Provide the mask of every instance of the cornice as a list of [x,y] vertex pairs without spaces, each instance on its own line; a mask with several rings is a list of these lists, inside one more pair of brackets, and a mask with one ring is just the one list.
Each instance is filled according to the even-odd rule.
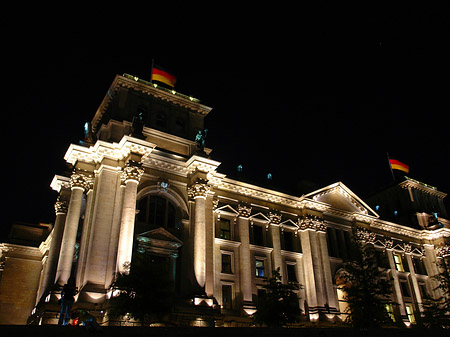
[[115,160],[123,160],[132,153],[136,153],[142,156],[143,160],[149,155],[156,146],[155,144],[143,140],[128,136],[124,136],[119,143],[111,143],[99,140],[92,146],[86,147],[74,144],[71,144],[64,157],[67,162],[73,165],[78,161],[89,163],[101,163],[104,158],[107,158]]
[[407,177],[407,179],[398,185],[404,189],[411,188],[413,188],[418,190],[440,198],[442,199],[446,197],[448,195],[445,193],[437,190],[437,188],[420,182],[416,180]]

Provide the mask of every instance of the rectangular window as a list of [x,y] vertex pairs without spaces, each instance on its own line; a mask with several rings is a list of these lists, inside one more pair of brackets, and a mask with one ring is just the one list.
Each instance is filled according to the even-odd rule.
[[265,276],[264,267],[264,260],[257,260],[255,261],[256,277],[263,277]]
[[287,269],[287,277],[289,282],[297,282],[296,269],[294,264],[288,264],[286,265]]
[[409,287],[408,282],[407,280],[402,280],[401,278],[400,283],[401,289],[404,297],[411,297],[411,295]]
[[391,304],[386,304],[386,310],[388,314],[388,315],[393,322],[396,322],[394,313],[393,308]]
[[253,227],[253,244],[257,245],[262,246],[264,245],[263,234],[263,229],[261,226],[255,225]]
[[393,257],[394,257],[394,261],[396,269],[396,270],[404,272],[404,270],[401,255],[399,254],[394,254]]
[[416,274],[427,275],[425,267],[423,261],[423,259],[419,258],[413,258],[413,262],[414,268]]
[[424,282],[419,282],[419,287],[422,299],[429,296],[428,293],[426,285]]
[[232,255],[228,254],[224,253],[226,254],[222,254],[222,273],[226,273],[231,274],[232,272]]
[[412,305],[410,304],[406,304],[405,306],[408,319],[412,324],[416,324],[416,322]]
[[223,219],[219,220],[219,237],[222,239],[231,240],[231,225],[230,220],[226,219]]
[[222,285],[222,305],[223,309],[232,309],[232,285]]
[[294,251],[293,238],[293,233],[288,231],[284,231],[283,233],[284,245],[284,250],[290,251]]

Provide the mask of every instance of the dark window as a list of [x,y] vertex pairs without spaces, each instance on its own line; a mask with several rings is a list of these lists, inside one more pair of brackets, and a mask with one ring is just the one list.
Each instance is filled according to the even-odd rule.
[[264,260],[256,260],[255,264],[256,276],[259,277],[263,277],[265,276],[264,267]]
[[262,246],[264,245],[263,234],[263,229],[261,226],[255,225],[253,227],[253,244],[257,245]]
[[167,126],[167,114],[163,112],[158,112],[156,116],[156,126],[162,128],[166,128]]
[[422,259],[418,258],[413,258],[413,263],[416,274],[427,275],[425,267]]
[[294,251],[293,240],[293,233],[288,231],[284,231],[283,235],[284,239],[284,250],[293,251]]
[[222,296],[223,308],[226,309],[232,309],[232,286],[230,285],[222,285]]
[[228,254],[222,254],[222,273],[226,273],[231,274],[232,272],[232,265],[231,267],[232,259],[232,255]]
[[219,222],[219,237],[223,239],[231,240],[231,225],[230,220],[226,219],[221,219]]
[[289,282],[297,282],[296,269],[295,265],[289,264],[287,264],[287,277]]
[[139,212],[137,218],[138,226],[143,228],[138,228],[141,232],[135,234],[139,234],[143,231],[149,229],[142,225],[145,224],[149,225],[152,227],[163,227],[179,229],[181,218],[180,213],[174,205],[166,198],[156,195],[149,195],[138,201],[138,208]]
[[400,280],[400,284],[402,292],[404,297],[411,297],[411,295],[409,287],[407,280]]

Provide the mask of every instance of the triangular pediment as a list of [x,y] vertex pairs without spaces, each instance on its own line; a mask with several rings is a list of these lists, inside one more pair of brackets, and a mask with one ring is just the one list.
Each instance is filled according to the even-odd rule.
[[228,212],[233,213],[237,215],[239,214],[239,212],[229,205],[225,205],[216,209],[217,212],[220,211]]
[[372,216],[379,217],[377,213],[370,208],[366,203],[355,194],[346,186],[342,182],[338,182],[318,190],[306,195],[306,197],[329,205],[334,208],[340,210],[353,213],[359,213]]
[[155,240],[172,242],[182,244],[183,242],[174,235],[162,227],[160,227],[140,234],[139,235],[140,238],[145,238],[148,240]]
[[249,219],[256,220],[258,220],[270,222],[270,219],[265,215],[261,212],[259,212],[249,217]]

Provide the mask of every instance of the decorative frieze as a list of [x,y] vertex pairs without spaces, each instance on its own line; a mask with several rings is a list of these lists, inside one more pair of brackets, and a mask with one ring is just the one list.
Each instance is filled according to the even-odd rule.
[[121,178],[123,183],[124,183],[129,180],[133,180],[137,182],[139,182],[141,178],[144,173],[144,170],[141,162],[130,160],[123,169]]

